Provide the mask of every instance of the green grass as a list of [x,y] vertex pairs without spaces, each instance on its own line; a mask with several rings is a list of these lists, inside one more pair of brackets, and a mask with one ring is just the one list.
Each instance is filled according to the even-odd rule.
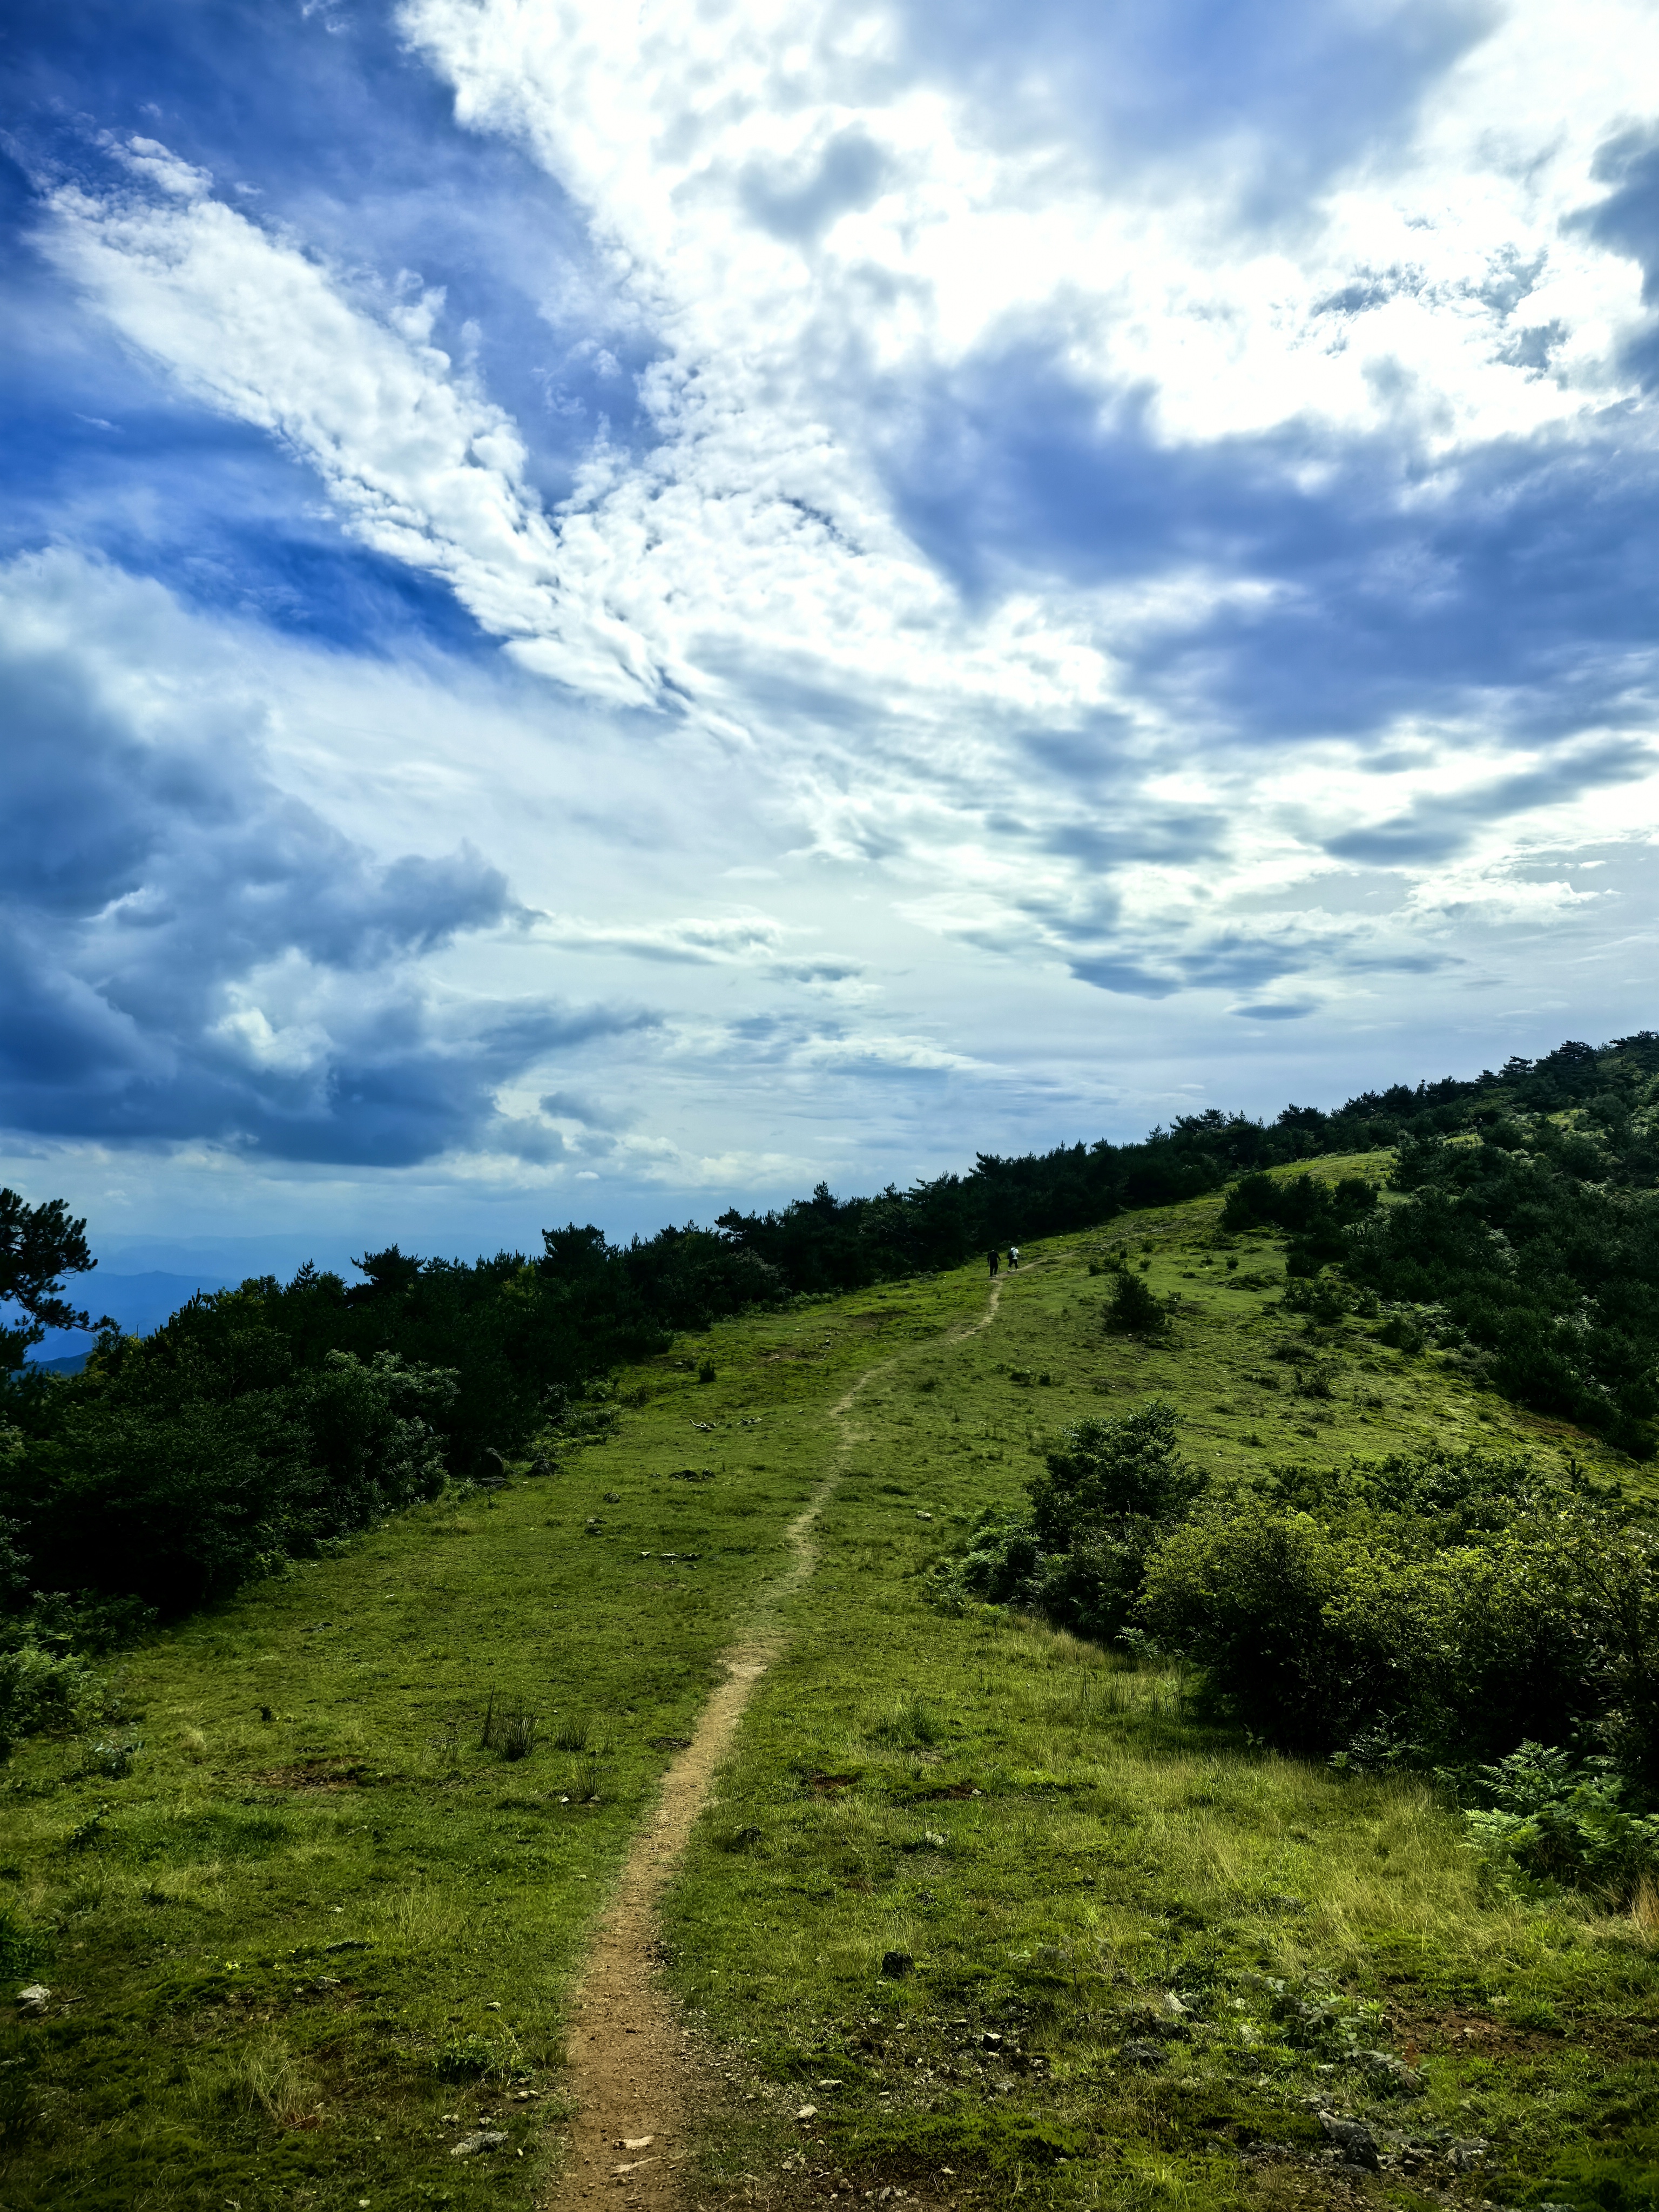
[[[669,1975],[699,2020],[721,2098],[708,2106],[701,2200],[803,2202],[895,2184],[945,2203],[1219,2207],[1322,2202],[1316,2099],[1424,2147],[1380,2185],[1383,2203],[1451,2197],[1636,2208],[1659,2160],[1657,1931],[1627,1917],[1485,1899],[1451,1815],[1421,1781],[1346,1781],[1199,1726],[1178,1673],[1133,1670],[1068,1638],[982,1609],[951,1618],[925,1602],[924,1568],[984,1503],[1020,1501],[1024,1479],[1067,1420],[1170,1396],[1192,1455],[1221,1471],[1377,1452],[1448,1435],[1613,1463],[1580,1437],[1474,1391],[1440,1358],[1406,1358],[1357,1322],[1322,1334],[1330,1397],[1298,1396],[1274,1346],[1302,1326],[1275,1310],[1283,1264],[1263,1239],[1215,1248],[1215,1200],[1029,1249],[988,1331],[946,1342],[985,1303],[982,1269],[729,1324],[623,1380],[621,1427],[550,1479],[422,1510],[143,1647],[121,1669],[122,1727],[143,1746],[126,1778],[87,1771],[88,1743],[34,1741],[0,1771],[0,1963],[53,1990],[46,2015],[0,2031],[0,2198],[20,2208],[526,2205],[539,2201],[556,2154],[565,2002],[594,1917],[661,1771],[785,1555],[781,1535],[841,1443],[828,1408],[862,1372],[846,1475],[822,1519],[817,1570],[784,1607],[791,1640],[760,1688],[668,1908]],[[1152,1287],[1184,1298],[1171,1340],[1151,1348],[1103,1334],[1102,1253],[1150,1243]],[[1425,2094],[1380,2099],[1343,2053],[1352,2044],[1408,2057]],[[489,1702],[539,1722],[530,1756],[511,1762],[478,1741]],[[451,2145],[487,2116],[510,2138],[495,2158],[452,2158]],[[1479,2136],[1487,2154],[1459,2172],[1450,2145]]]
[[[1610,1472],[1610,1456],[1470,1389],[1438,1358],[1406,1359],[1357,1322],[1321,1334],[1333,1395],[1298,1401],[1273,1348],[1301,1325],[1277,1310],[1273,1249],[1212,1248],[1218,1206],[1199,1203],[1050,1245],[1006,1286],[995,1328],[966,1344],[915,1348],[857,1401],[854,1469],[823,1519],[817,1576],[793,1602],[789,1656],[763,1683],[669,1910],[674,1978],[741,2084],[707,2152],[710,2190],[765,2174],[785,2203],[893,2182],[941,2202],[1213,2207],[1297,2202],[1322,2172],[1320,2107],[1364,2120],[1395,2161],[1380,2184],[1400,2206],[1452,2196],[1635,2207],[1659,2193],[1659,1927],[1573,1903],[1548,1909],[1486,1899],[1455,1815],[1421,1779],[1352,1779],[1259,1751],[1194,1720],[1178,1671],[1135,1669],[1072,1638],[982,1607],[951,1619],[927,1605],[922,1577],[928,1559],[987,1502],[1019,1502],[1024,1478],[1065,1421],[1164,1394],[1182,1410],[1187,1449],[1218,1471],[1377,1453],[1442,1436],[1568,1451]],[[1121,1241],[1152,1246],[1152,1285],[1185,1299],[1173,1340],[1152,1349],[1103,1336],[1097,1314],[1108,1285],[1087,1261]],[[1421,2076],[1422,2094],[1401,2098],[1354,2051],[1383,2051]]]
[[[843,1307],[813,1305],[699,1339],[720,1379],[699,1386],[694,1361],[662,1360],[626,1379],[624,1417],[614,1439],[569,1455],[560,1475],[404,1515],[337,1558],[310,1565],[151,1642],[119,1668],[113,1711],[85,1741],[21,1746],[0,1779],[0,1960],[53,1990],[43,2020],[0,2013],[0,2192],[8,2207],[122,2209],[534,2203],[556,2141],[565,2000],[597,1913],[656,1780],[719,1675],[718,1655],[785,1553],[781,1532],[824,1472],[838,1437],[824,1409],[885,1347],[887,1330]],[[980,1284],[960,1280],[919,1294],[910,1326],[932,1333],[983,1304]],[[538,1717],[535,1750],[510,1762],[479,1741],[489,1704]],[[450,2147],[483,2116],[509,2134],[504,2155],[454,2159]],[[94,1740],[143,1740],[128,1777],[86,1771]]]

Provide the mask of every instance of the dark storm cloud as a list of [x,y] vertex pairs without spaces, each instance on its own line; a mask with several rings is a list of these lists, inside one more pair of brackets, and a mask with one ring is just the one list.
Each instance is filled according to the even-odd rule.
[[[1105,410],[1041,348],[987,354],[896,410],[887,461],[896,501],[915,537],[972,600],[1051,580],[1086,586],[1146,584],[1192,572],[1253,589],[1162,621],[1119,647],[1133,690],[1176,719],[1194,744],[1268,748],[1305,737],[1380,740],[1402,717],[1455,719],[1474,708],[1514,742],[1541,745],[1650,718],[1659,679],[1651,610],[1659,598],[1658,456],[1646,420],[1621,407],[1567,428],[1496,441],[1431,462],[1407,428],[1387,435],[1342,435],[1304,422],[1197,446],[1173,446],[1153,434],[1144,396],[1131,395]],[[1097,773],[1091,737],[1042,740],[1042,763],[1066,781]]]
[[[272,782],[261,763],[255,710],[194,690],[187,680],[120,682],[77,641],[29,631],[23,620],[0,655],[8,795],[0,826],[0,1124],[42,1135],[154,1142],[201,1138],[302,1161],[404,1165],[453,1146],[514,1141],[493,1104],[494,1090],[550,1054],[642,1021],[641,1015],[507,1003],[445,1007],[414,974],[413,964],[467,933],[513,926],[520,916],[503,876],[471,848],[380,861]],[[140,626],[171,615],[163,596],[74,564],[46,562],[9,572],[14,599],[45,580]]]

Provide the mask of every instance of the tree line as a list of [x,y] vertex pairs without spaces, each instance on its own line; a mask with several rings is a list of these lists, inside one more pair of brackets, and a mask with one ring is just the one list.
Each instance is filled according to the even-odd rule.
[[[362,1256],[355,1283],[311,1267],[198,1297],[142,1340],[106,1326],[82,1374],[47,1376],[27,1359],[46,1327],[97,1326],[64,1296],[64,1278],[91,1274],[85,1228],[58,1200],[34,1206],[0,1192],[0,1295],[17,1317],[0,1333],[0,1625],[10,1644],[88,1648],[128,1634],[140,1619],[185,1613],[455,1480],[471,1480],[599,1418],[614,1370],[738,1311],[958,1265],[989,1246],[1091,1227],[1127,1211],[1231,1187],[1230,1217],[1285,1234],[1293,1302],[1382,1301],[1402,1340],[1441,1343],[1511,1394],[1594,1427],[1633,1452],[1650,1449],[1659,1339],[1659,1153],[1652,1111],[1659,1037],[1646,1032],[1598,1048],[1576,1043],[1478,1077],[1364,1093],[1333,1113],[1291,1105],[1270,1122],[1209,1109],[1121,1146],[1104,1140],[1011,1158],[982,1153],[969,1171],[842,1200],[824,1187],[778,1211],[738,1212],[614,1244],[591,1224],[545,1231],[538,1255],[504,1252],[469,1262],[387,1249]],[[1368,1182],[1338,1187],[1266,1172],[1328,1155],[1395,1147],[1401,1203],[1377,1208]]]

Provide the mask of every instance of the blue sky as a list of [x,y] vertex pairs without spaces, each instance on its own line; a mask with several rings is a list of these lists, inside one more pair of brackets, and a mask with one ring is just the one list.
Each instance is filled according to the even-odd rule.
[[477,1250],[574,1215],[621,1231],[831,1183],[846,1190],[1079,1136],[1126,1135],[1202,1103],[1272,1109],[1653,1024],[1659,177],[1659,18],[1647,5],[1057,0],[605,7],[564,0],[134,0],[9,10],[3,43],[0,620],[8,804],[0,813],[0,1175],[34,1195],[66,1195],[124,1265],[234,1267],[380,1240]]

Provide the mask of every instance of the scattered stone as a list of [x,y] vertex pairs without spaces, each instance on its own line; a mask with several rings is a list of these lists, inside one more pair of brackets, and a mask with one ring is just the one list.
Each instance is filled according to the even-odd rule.
[[647,2135],[636,2138],[617,2139],[617,2147],[629,2151],[639,2151],[648,2148],[654,2140],[654,2136]]
[[819,2090],[836,2090],[842,2086],[842,2080],[838,2077],[826,2077],[817,2081],[815,2085]]
[[883,1955],[880,1970],[883,1976],[890,1978],[902,1978],[914,1972],[915,1961],[912,1954],[890,1949]]
[[1380,2171],[1380,2160],[1376,2143],[1369,2128],[1358,2121],[1322,2112],[1319,2118],[1327,2140],[1340,2152],[1342,2162],[1372,2172]]
[[1450,2148],[1452,2164],[1461,2172],[1470,2169],[1484,2159],[1489,2147],[1487,2140],[1483,2138],[1453,2140]]
[[19,1990],[17,2002],[21,2011],[27,2016],[39,2016],[44,2013],[52,1993],[46,1985],[36,1984],[23,1987]]
[[452,2148],[450,2155],[459,2157],[494,2151],[505,2144],[507,2138],[504,2133],[495,2130],[481,2129],[464,2138]]
[[1000,2049],[1004,2040],[1002,2033],[999,2032],[987,2031],[981,2037],[981,2046],[987,2050],[994,2051]]
[[915,1516],[919,1521],[932,1522],[933,1516],[931,1511],[917,1510]]
[[614,1492],[607,1492],[603,1494],[603,1502],[613,1504],[622,1502],[620,1494]]
[[809,2122],[817,2117],[817,2106],[808,2104],[799,2108],[796,2115],[798,2121]]
[[1164,2063],[1164,2052],[1157,2045],[1138,2040],[1130,2040],[1121,2046],[1120,2057],[1123,2065],[1138,2069],[1150,2069],[1160,2066]]

